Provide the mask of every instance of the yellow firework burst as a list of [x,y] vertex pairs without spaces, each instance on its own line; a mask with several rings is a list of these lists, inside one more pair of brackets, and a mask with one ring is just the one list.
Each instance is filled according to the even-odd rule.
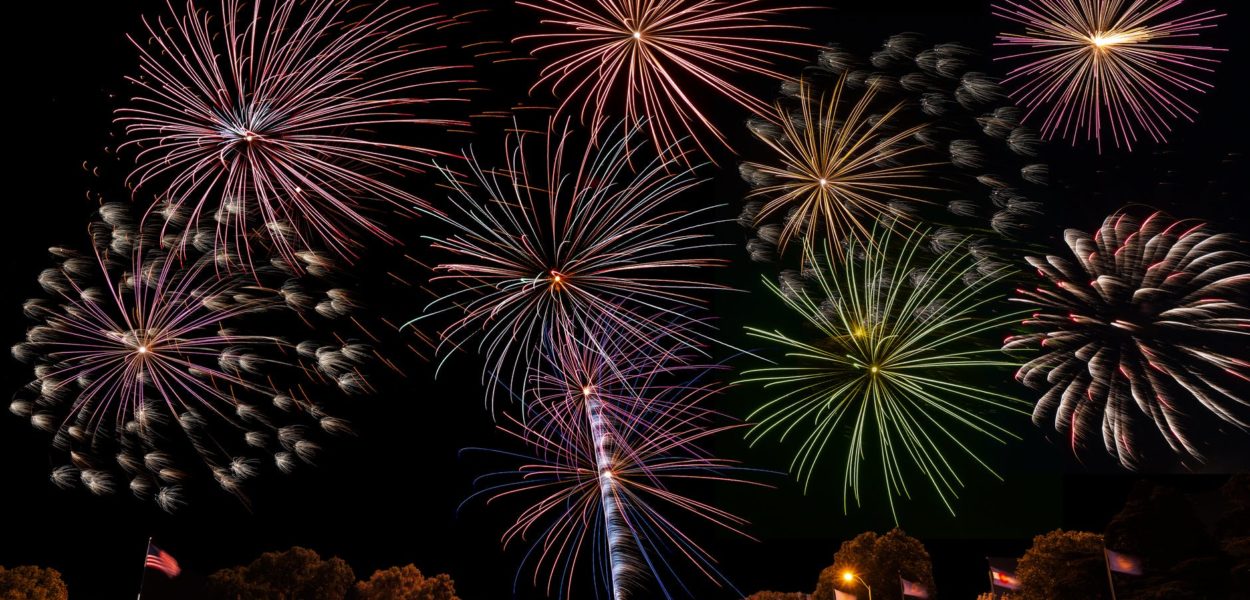
[[1000,422],[1002,413],[1026,414],[1027,403],[994,390],[995,374],[1014,365],[984,338],[1012,324],[1021,315],[993,311],[992,306],[1002,298],[992,290],[1007,274],[1004,270],[982,276],[958,246],[930,260],[920,258],[924,235],[915,231],[900,245],[897,234],[885,232],[870,246],[851,241],[846,256],[863,256],[862,260],[835,261],[830,243],[818,252],[809,244],[804,247],[805,260],[812,265],[806,287],[767,285],[791,310],[818,332],[816,339],[802,339],[786,332],[747,327],[748,334],[786,352],[775,365],[746,371],[740,383],[759,383],[772,395],[747,418],[754,423],[748,437],[754,443],[766,437],[799,440],[790,470],[806,487],[817,474],[818,464],[825,455],[843,457],[844,511],[852,498],[858,507],[873,453],[877,455],[878,480],[894,513],[896,497],[911,497],[909,478],[926,481],[949,511],[963,482],[956,469],[958,454],[990,470],[989,464],[976,452],[976,437],[1003,443],[1016,436]]

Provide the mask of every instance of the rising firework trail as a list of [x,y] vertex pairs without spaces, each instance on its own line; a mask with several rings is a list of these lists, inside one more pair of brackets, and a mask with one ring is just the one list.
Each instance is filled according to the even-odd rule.
[[1171,129],[1169,122],[1179,119],[1193,121],[1198,111],[1184,96],[1207,91],[1213,87],[1206,79],[1218,61],[1212,56],[1224,50],[1199,43],[1200,32],[1213,28],[1223,15],[1211,9],[1184,15],[1172,15],[1185,0],[1023,0],[994,5],[993,14],[1025,28],[1022,33],[1001,33],[996,44],[1010,51],[1000,59],[1021,63],[1009,72],[1005,84],[1014,88],[1012,98],[1027,109],[1026,120],[1036,114],[1044,137],[1070,139],[1074,144],[1082,137],[1094,140],[1101,151],[1105,131],[1116,146],[1131,149],[1143,133],[1156,143],[1164,142]]
[[[1123,212],[1109,216],[1094,235],[1070,229],[1064,235],[1073,255],[1028,259],[1044,282],[1036,287],[1019,290],[1019,299],[1036,310],[1023,324],[1032,331],[1007,339],[1005,349],[1041,351],[1020,369],[1017,378],[1029,387],[1045,391],[1034,409],[1034,420],[1066,437],[1074,453],[1086,449],[1091,438],[1100,438],[1104,449],[1128,469],[1165,466],[1160,450],[1192,467],[1214,459],[1231,458],[1244,465],[1245,433],[1250,426],[1250,309],[1244,304],[1250,290],[1250,259],[1234,236],[1214,232],[1206,223],[1175,220],[1157,212],[1141,220]],[[1229,435],[1241,442],[1229,446]]]
[[550,60],[533,89],[548,88],[560,99],[559,112],[581,116],[582,121],[596,129],[624,115],[628,127],[646,127],[657,151],[683,157],[678,149],[687,137],[706,155],[706,136],[725,146],[726,140],[698,98],[709,92],[759,115],[768,114],[768,105],[754,97],[734,80],[736,75],[747,73],[777,80],[788,79],[772,70],[772,61],[793,58],[781,49],[808,46],[802,43],[786,41],[786,33],[801,28],[772,22],[795,8],[767,8],[756,0],[599,0],[592,2],[561,0],[530,0],[517,3],[540,11],[546,32],[518,37],[516,41],[534,41],[539,44],[532,54]]
[[578,598],[577,575],[585,570],[584,560],[594,560],[591,569],[610,598],[623,600],[648,587],[656,597],[670,598],[690,595],[679,574],[683,562],[719,584],[727,584],[708,549],[697,542],[678,522],[683,517],[740,533],[744,520],[688,495],[689,486],[701,482],[743,482],[734,475],[739,469],[730,461],[713,458],[700,447],[706,440],[737,426],[705,405],[720,391],[705,368],[666,357],[655,359],[646,347],[620,347],[615,325],[605,321],[580,340],[549,338],[541,367],[535,369],[525,420],[511,419],[500,429],[527,446],[528,454],[506,454],[528,461],[517,469],[483,476],[484,488],[476,494],[495,502],[513,498],[534,498],[504,535],[505,545],[532,539],[524,560],[534,568],[533,581],[549,595]]
[[127,132],[124,146],[137,149],[137,165],[129,180],[134,187],[159,190],[159,199],[189,212],[193,225],[205,218],[216,220],[216,244],[247,259],[253,256],[251,231],[271,229],[263,240],[294,267],[297,252],[313,248],[352,257],[361,231],[394,243],[375,215],[429,205],[386,179],[423,170],[423,160],[441,153],[429,147],[380,141],[377,128],[395,124],[447,127],[464,123],[433,116],[434,105],[458,101],[459,67],[430,63],[431,46],[420,46],[417,39],[452,21],[427,5],[392,9],[383,4],[357,9],[339,0],[276,0],[251,4],[241,0],[224,0],[219,14],[197,8],[192,0],[181,14],[171,6],[171,20],[146,21],[147,40],[133,40],[140,53],[141,75],[131,78],[140,91],[116,116]]
[[1023,412],[1020,401],[984,386],[985,377],[1014,364],[1004,361],[997,347],[982,343],[987,335],[1014,322],[1016,315],[995,314],[993,306],[999,299],[992,289],[1007,274],[999,271],[983,276],[961,248],[951,248],[931,260],[924,260],[923,235],[915,232],[902,241],[897,234],[878,235],[871,246],[850,239],[843,254],[857,259],[839,263],[833,248],[806,248],[807,272],[784,279],[781,286],[765,280],[770,290],[815,331],[812,337],[748,327],[748,334],[786,351],[776,365],[745,371],[741,384],[761,384],[774,395],[747,417],[754,424],[748,435],[753,444],[769,437],[797,438],[800,446],[791,463],[791,472],[807,486],[821,477],[820,461],[827,456],[845,456],[842,474],[844,511],[852,500],[861,506],[870,453],[876,453],[880,484],[897,522],[896,497],[913,495],[908,480],[919,475],[953,514],[952,500],[963,485],[948,448],[990,470],[989,466],[975,451],[974,437],[1003,442],[1015,436],[995,419],[996,412]]

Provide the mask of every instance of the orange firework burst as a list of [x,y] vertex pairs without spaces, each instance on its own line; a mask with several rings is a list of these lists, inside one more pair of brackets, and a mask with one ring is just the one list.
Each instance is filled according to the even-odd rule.
[[869,243],[876,216],[906,216],[892,207],[893,202],[912,203],[925,202],[914,193],[934,189],[917,183],[934,164],[911,160],[910,154],[922,146],[907,143],[924,125],[897,128],[893,122],[902,104],[893,105],[880,114],[872,114],[875,92],[870,86],[849,109],[842,107],[845,79],[843,75],[828,94],[814,96],[806,82],[800,82],[799,105],[794,114],[785,104],[777,104],[774,116],[779,135],[756,128],[755,134],[776,153],[777,161],[768,164],[748,162],[745,166],[762,175],[768,183],[753,190],[750,196],[766,198],[755,218],[757,222],[775,214],[786,215],[777,244],[782,251],[793,238],[805,239],[814,230],[821,230],[833,240],[853,238]]

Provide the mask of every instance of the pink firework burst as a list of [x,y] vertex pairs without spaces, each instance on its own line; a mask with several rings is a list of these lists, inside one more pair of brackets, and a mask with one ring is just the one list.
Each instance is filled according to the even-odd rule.
[[196,456],[223,490],[242,496],[247,481],[260,474],[266,462],[285,473],[319,454],[318,432],[334,435],[350,431],[346,421],[325,412],[337,395],[365,392],[371,389],[360,367],[371,362],[371,348],[359,342],[323,342],[313,339],[289,340],[255,331],[259,328],[313,332],[313,322],[300,323],[334,309],[299,310],[318,297],[282,270],[267,266],[250,272],[225,272],[219,267],[228,259],[216,254],[192,255],[193,247],[178,256],[159,248],[160,238],[131,225],[126,205],[105,204],[90,230],[96,247],[90,256],[61,247],[51,249],[59,264],[40,273],[39,281],[47,296],[26,301],[23,311],[35,322],[12,355],[33,365],[35,379],[20,393],[10,410],[53,435],[53,445],[68,456],[68,464],[54,468],[51,479],[61,487],[83,486],[97,495],[114,491],[119,484],[171,511],[181,505],[183,483],[194,479],[184,468],[185,456]]
[[671,205],[700,182],[676,158],[644,160],[633,139],[637,132],[614,130],[583,144],[568,141],[574,134],[551,123],[546,134],[509,136],[506,162],[496,170],[484,167],[471,155],[467,157],[471,178],[446,172],[453,191],[446,213],[430,213],[451,228],[451,234],[434,241],[433,246],[451,255],[434,269],[460,287],[432,303],[430,314],[449,310],[460,315],[441,333],[440,346],[443,351],[475,343],[488,361],[483,379],[506,385],[520,384],[545,335],[572,335],[601,318],[614,322],[620,335],[642,346],[662,338],[680,339],[687,348],[698,347],[708,340],[702,311],[707,301],[700,293],[727,288],[698,278],[709,267],[723,266],[724,261],[705,257],[719,245],[712,238],[710,214],[715,205],[689,212]]
[[1041,130],[1045,137],[1071,139],[1074,145],[1082,135],[1095,141],[1101,151],[1105,126],[1115,144],[1130,149],[1142,133],[1157,143],[1165,141],[1171,128],[1168,122],[1177,119],[1192,121],[1198,110],[1183,98],[1186,93],[1207,91],[1213,87],[1203,79],[1218,61],[1210,55],[1224,50],[1197,43],[1199,32],[1216,27],[1215,21],[1225,15],[1209,10],[1174,18],[1168,14],[1183,4],[1183,0],[1022,0],[993,6],[994,15],[1024,26],[1024,33],[1001,33],[996,44],[1014,50],[999,59],[1025,61],[1010,71],[1004,83],[1015,86],[1011,97],[1027,109],[1026,119],[1036,113],[1042,116]]
[[144,21],[150,35],[146,44],[131,38],[140,53],[140,76],[131,78],[142,89],[128,107],[119,109],[117,120],[125,125],[128,146],[138,147],[137,164],[129,179],[133,187],[161,186],[161,199],[177,208],[191,207],[193,223],[204,216],[217,220],[216,244],[250,257],[242,248],[256,242],[251,234],[258,230],[289,264],[296,265],[295,252],[324,247],[347,257],[360,245],[354,235],[361,230],[388,241],[394,241],[368,212],[377,200],[404,212],[425,202],[380,177],[422,170],[421,158],[440,153],[432,148],[376,141],[375,127],[399,123],[450,127],[463,122],[415,114],[414,109],[451,101],[459,81],[452,76],[459,67],[427,64],[426,53],[434,48],[415,44],[417,36],[451,22],[449,18],[431,11],[430,5],[390,9],[383,4],[354,10],[341,0],[279,0],[249,4],[241,0],[224,0],[219,14],[201,10],[190,0],[183,15],[170,5],[173,20]]
[[706,135],[725,145],[726,139],[700,105],[708,91],[766,117],[771,109],[732,80],[736,74],[749,73],[779,80],[790,79],[771,69],[772,60],[795,58],[777,48],[808,46],[800,42],[786,41],[784,32],[802,28],[774,23],[769,20],[795,8],[765,8],[759,1],[687,0],[530,0],[517,3],[540,11],[551,31],[516,38],[541,42],[533,53],[553,56],[533,89],[548,87],[560,98],[559,112],[574,112],[595,126],[611,121],[609,115],[623,115],[631,128],[645,124],[657,149],[670,152],[687,136],[707,155]]

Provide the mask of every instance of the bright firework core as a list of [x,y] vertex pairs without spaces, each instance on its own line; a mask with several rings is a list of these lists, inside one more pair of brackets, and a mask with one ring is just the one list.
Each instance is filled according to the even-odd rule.
[[1139,34],[1135,34],[1131,32],[1096,32],[1089,38],[1092,45],[1097,48],[1101,49],[1116,45],[1131,43],[1135,43],[1144,37]]

